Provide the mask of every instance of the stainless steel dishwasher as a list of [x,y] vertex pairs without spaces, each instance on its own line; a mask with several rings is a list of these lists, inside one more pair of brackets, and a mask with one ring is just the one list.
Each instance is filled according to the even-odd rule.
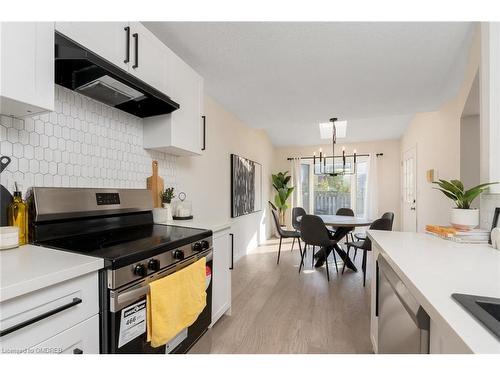
[[410,292],[385,259],[381,253],[377,260],[377,303],[378,327],[378,353],[383,354],[425,354],[429,353],[429,339],[430,319],[428,315]]

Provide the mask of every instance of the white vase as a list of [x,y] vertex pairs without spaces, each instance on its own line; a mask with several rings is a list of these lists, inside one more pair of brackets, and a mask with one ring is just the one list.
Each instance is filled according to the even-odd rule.
[[469,230],[474,228],[479,225],[479,209],[462,209],[454,208],[451,210],[450,221],[451,225],[455,228],[461,230]]
[[153,214],[153,219],[154,223],[161,224],[166,223],[168,219],[167,218],[167,209],[163,208],[153,208],[152,212]]
[[171,203],[162,203],[163,208],[166,209],[166,214],[168,222],[173,220],[172,211],[172,207]]

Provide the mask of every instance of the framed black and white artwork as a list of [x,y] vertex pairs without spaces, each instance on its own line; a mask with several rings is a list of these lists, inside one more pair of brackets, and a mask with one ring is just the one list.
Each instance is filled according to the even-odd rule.
[[231,217],[238,217],[262,210],[262,167],[259,163],[231,153]]

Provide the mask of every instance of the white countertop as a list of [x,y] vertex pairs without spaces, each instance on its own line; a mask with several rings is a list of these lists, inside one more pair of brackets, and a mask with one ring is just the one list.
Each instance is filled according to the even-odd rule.
[[206,220],[191,219],[193,220],[173,220],[162,223],[157,224],[171,225],[191,228],[208,229],[215,233],[223,230],[228,229],[232,226],[230,222],[213,222]]
[[24,245],[18,248],[0,251],[0,302],[61,282],[98,270],[104,267],[103,259],[32,245]]
[[500,251],[494,249],[487,245],[479,245],[461,244],[438,238],[428,234],[399,232],[369,231],[369,236],[373,241],[379,247],[394,270],[434,321],[438,324],[447,324],[474,353],[500,353],[500,340],[494,335],[451,297],[451,293],[461,293],[500,298]]

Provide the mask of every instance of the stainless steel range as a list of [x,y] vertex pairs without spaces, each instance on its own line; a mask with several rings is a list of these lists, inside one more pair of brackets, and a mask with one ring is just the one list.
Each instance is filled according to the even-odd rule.
[[[100,272],[100,332],[102,353],[185,353],[205,333],[211,322],[211,305],[212,287],[211,283],[212,261],[212,232],[208,230],[154,224],[152,216],[152,198],[150,190],[140,189],[36,188],[30,189],[28,201],[30,209],[30,242],[52,248],[103,258],[106,268]],[[144,309],[149,283],[173,273],[193,263],[202,257],[206,257],[207,273],[207,305],[194,324],[165,346],[154,348],[147,343],[145,334],[138,326],[134,338],[123,339],[123,318],[130,309]]]

